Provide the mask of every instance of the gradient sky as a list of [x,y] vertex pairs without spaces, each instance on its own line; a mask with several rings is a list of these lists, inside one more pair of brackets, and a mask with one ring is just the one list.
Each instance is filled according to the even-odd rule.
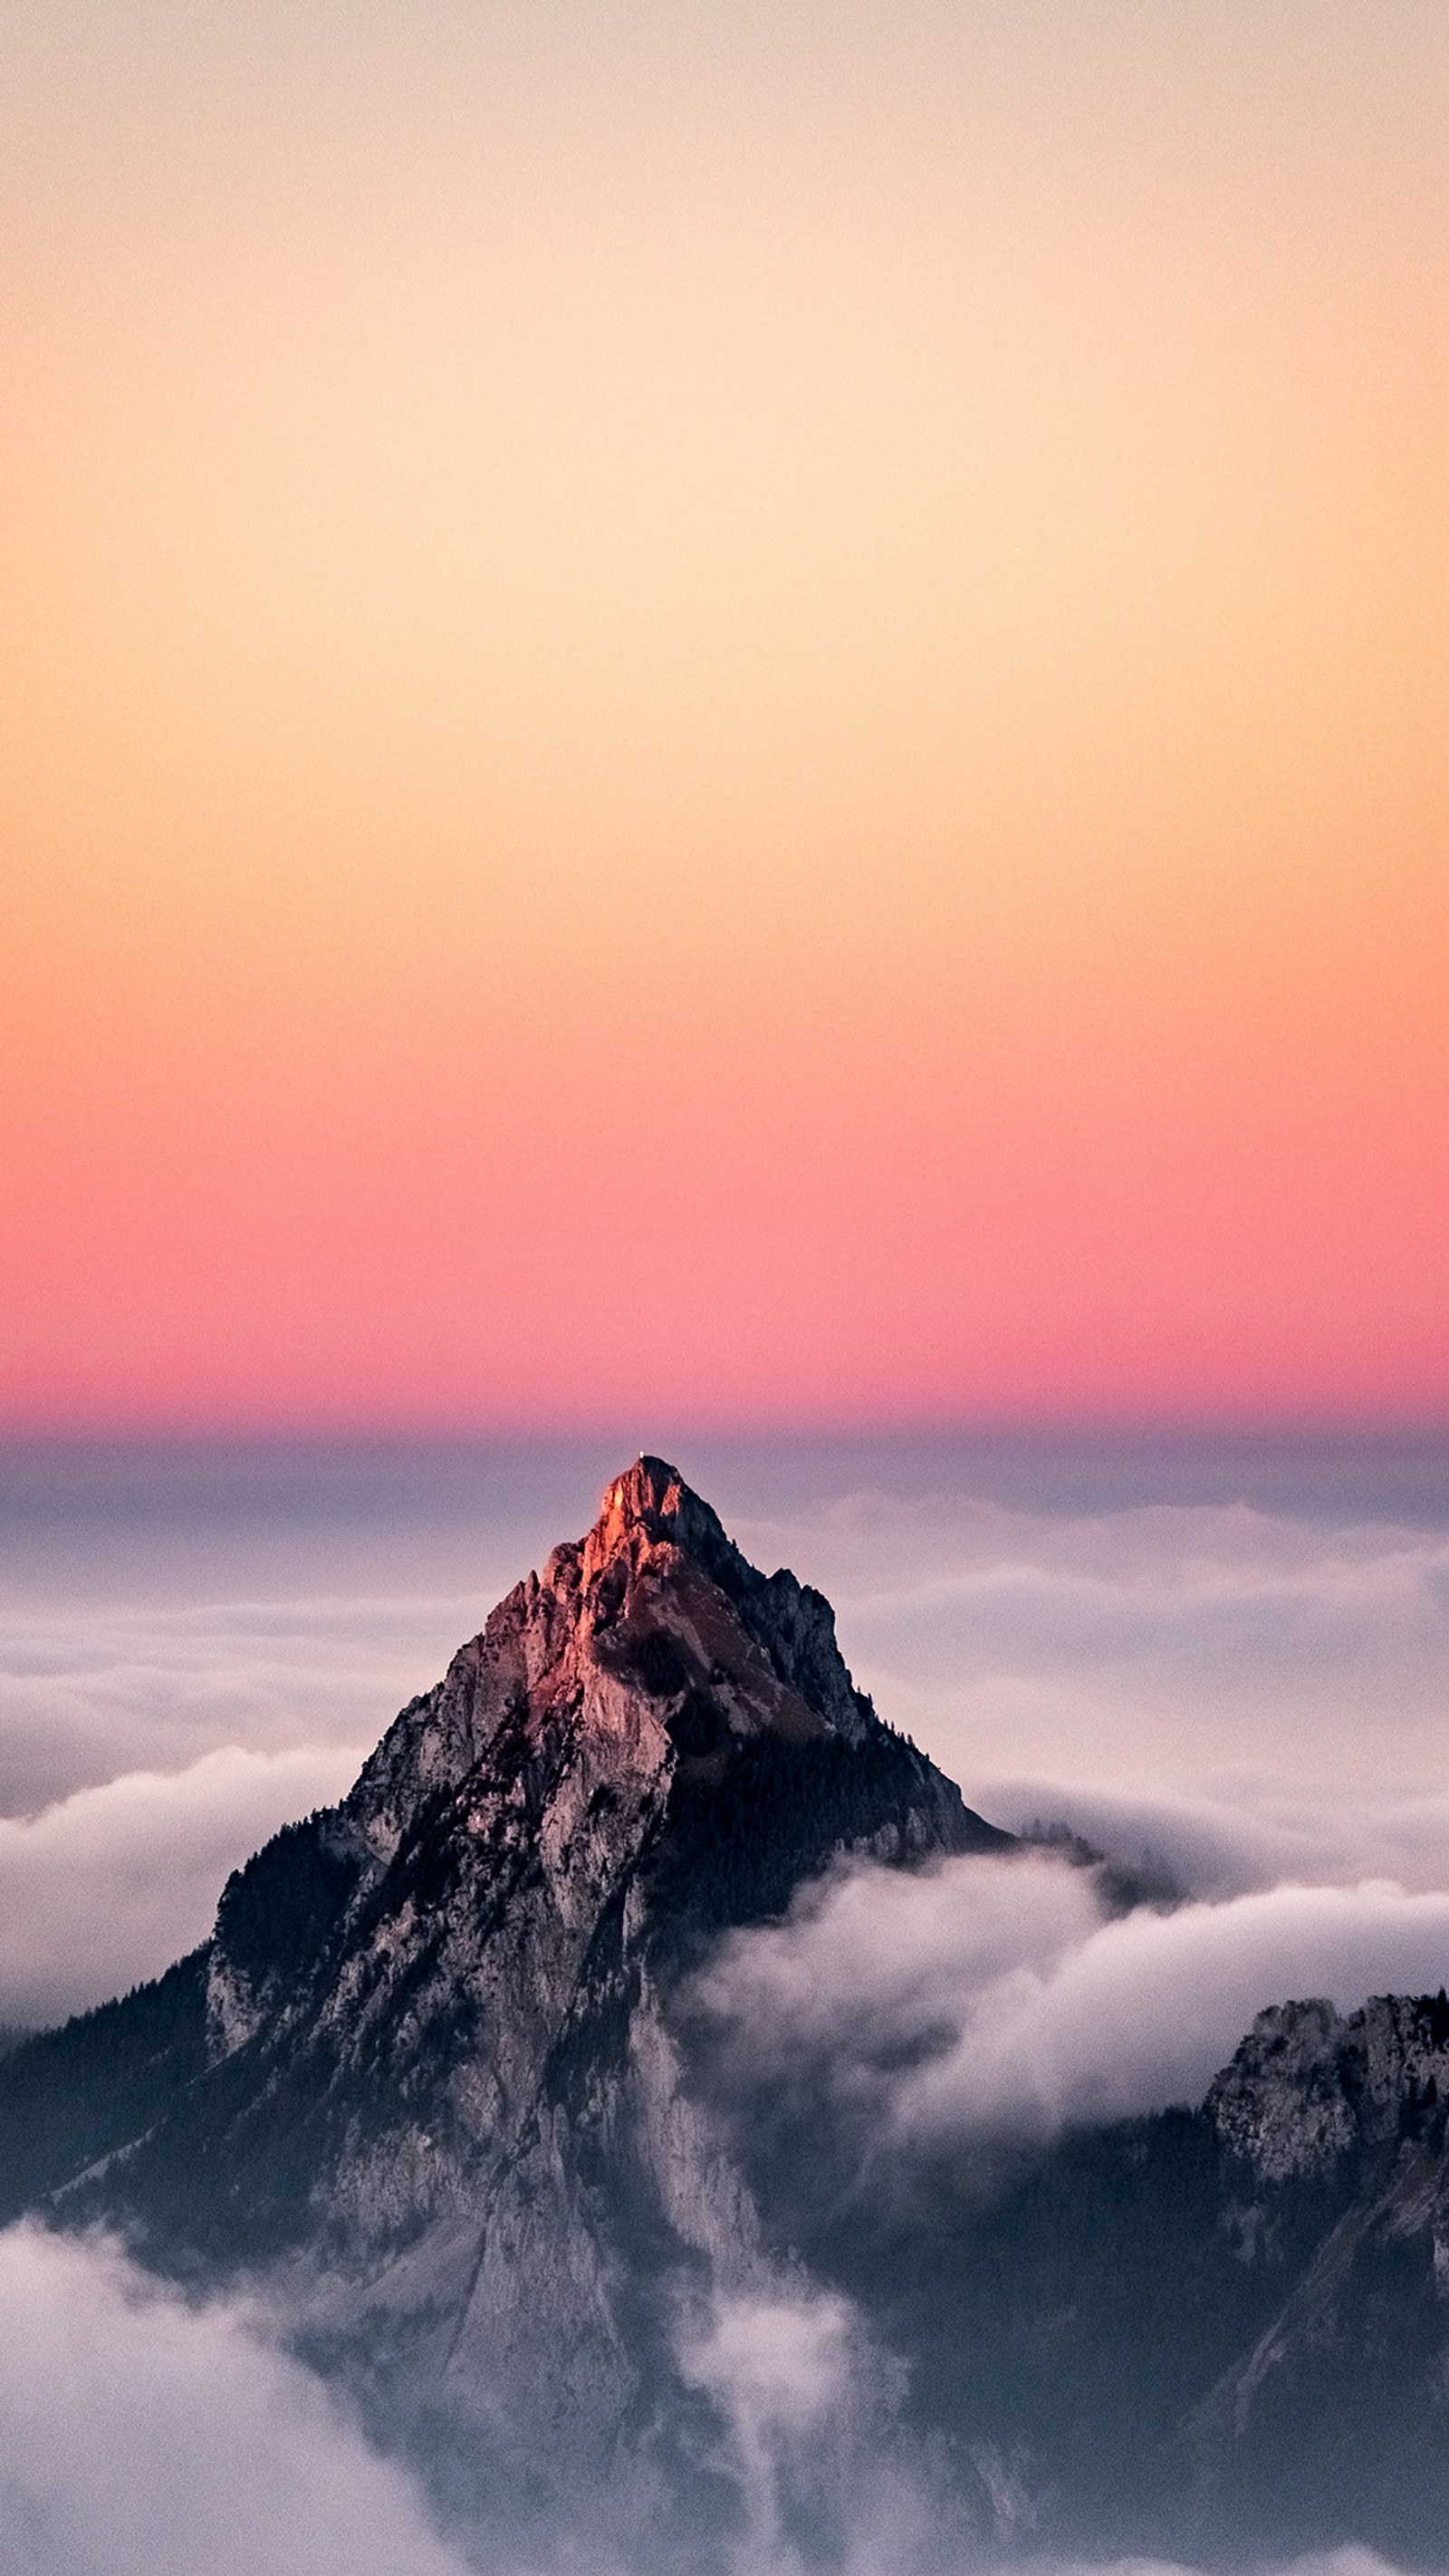
[[0,771],[6,882],[0,964],[0,1418],[21,1425],[755,1422],[990,1416],[1420,1416],[1449,1414],[1449,24],[1439,0],[850,0],[850,5],[268,0],[9,0],[1,132]]

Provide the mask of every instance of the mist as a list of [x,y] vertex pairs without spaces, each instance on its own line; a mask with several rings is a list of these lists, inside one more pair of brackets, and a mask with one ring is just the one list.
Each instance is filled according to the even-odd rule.
[[0,1818],[0,1956],[4,1960],[3,2019],[15,2027],[45,2027],[146,1979],[208,1937],[221,1887],[229,1871],[288,1820],[339,1798],[356,1772],[362,1747],[304,1745],[274,1753],[224,1746],[176,1773],[128,1772],[20,1819]]
[[718,2046],[753,2086],[810,2087],[861,2133],[861,2159],[895,2158],[901,2148],[1000,2137],[1044,2142],[1067,2127],[1197,2103],[1266,2002],[1323,1995],[1347,2012],[1373,1993],[1436,1991],[1449,1977],[1449,1893],[1412,1895],[1381,1881],[1350,1888],[1285,1886],[1227,1900],[1105,1918],[1098,1877],[1045,1853],[955,1860],[914,1875],[856,1862],[802,1893],[785,1923],[730,1935],[697,1986]]
[[[233,2300],[187,2301],[138,2270],[112,2240],[63,2240],[24,2225],[0,2234],[0,2296],[9,2329],[0,2348],[0,2557],[10,2576],[565,2576],[650,2576],[649,2562],[566,2529],[530,2560],[471,2547],[440,2532],[412,2478],[371,2451],[334,2396],[281,2348],[268,2310]],[[717,2576],[800,2576],[827,2563],[835,2576],[999,2576],[1008,2563],[1018,2576],[1193,2576],[1155,2562],[1036,2559],[1018,2545],[1007,2560],[983,2538],[934,2461],[899,2433],[889,2364],[873,2352],[849,2303],[785,2278],[717,2298],[680,2330],[683,2367],[715,2409],[715,2456],[739,2488],[737,2535],[716,2553]],[[1253,2576],[1396,2576],[1383,2559],[1349,2547]],[[805,2508],[817,2542],[804,2556],[791,2527]]]
[[24,2226],[0,2235],[0,2299],[7,2330],[0,2342],[0,2557],[11,2576],[463,2576],[463,2562],[438,2539],[409,2480],[371,2453],[311,2374],[289,2361],[234,2305],[188,2305],[145,2278],[112,2243],[63,2241]]

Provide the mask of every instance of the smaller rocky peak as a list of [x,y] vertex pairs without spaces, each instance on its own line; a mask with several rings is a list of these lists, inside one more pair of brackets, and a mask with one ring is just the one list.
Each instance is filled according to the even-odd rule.
[[1325,2169],[1350,2148],[1355,2139],[1350,2028],[1327,1998],[1314,1998],[1278,2004],[1259,2013],[1228,2066],[1214,2079],[1204,2107],[1223,2145],[1255,2168],[1261,2179],[1275,2182]]
[[1432,2128],[1438,2134],[1449,2099],[1449,1998],[1379,1996],[1345,2017],[1325,1998],[1288,2002],[1263,2011],[1207,2095],[1205,2109],[1225,2147],[1254,2165],[1263,2180],[1280,2181],[1325,2170],[1356,2147],[1377,2148]]

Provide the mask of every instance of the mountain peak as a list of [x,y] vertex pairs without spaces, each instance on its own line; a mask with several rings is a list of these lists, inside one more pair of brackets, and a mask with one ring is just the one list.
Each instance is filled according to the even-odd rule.
[[[894,1863],[1010,1846],[853,1686],[824,1597],[786,1570],[756,1570],[673,1465],[644,1455],[608,1485],[596,1523],[508,1593],[434,1686],[402,1711],[340,1805],[285,1830],[227,1883],[207,1950],[179,1969],[182,2031],[134,2114],[130,2096],[76,2122],[72,2151],[44,2149],[24,2191],[77,2185],[68,2211],[147,2231],[181,2261],[303,2259],[323,2241],[332,2273],[354,2284],[358,2317],[385,2306],[411,2401],[429,2410],[475,2366],[480,2388],[503,2353],[519,2381],[546,2381],[559,2351],[587,2350],[611,2406],[627,2334],[600,2284],[630,2268],[616,2248],[603,2261],[579,2215],[622,2155],[626,2201],[671,2245],[682,2206],[711,2207],[707,2172],[674,2173],[672,1996],[719,1931],[783,1914],[800,1884],[851,1852]],[[540,2209],[569,2258],[541,2281],[499,2249],[535,2242]],[[146,2066],[157,2058],[139,2006],[116,2007]]]
[[633,1526],[664,1525],[673,1536],[675,1525],[700,1526],[722,1540],[725,1534],[716,1514],[686,1482],[679,1469],[663,1459],[641,1452],[636,1462],[613,1479],[603,1494],[597,1528],[626,1531]]
[[604,1492],[598,1518],[583,1543],[583,1571],[586,1580],[622,1554],[637,1553],[639,1541],[670,1544],[710,1566],[723,1555],[737,1556],[714,1510],[687,1484],[676,1466],[643,1452],[634,1464],[612,1480]]
[[0,2214],[60,2194],[67,2224],[105,2221],[180,2269],[277,2266],[300,2299],[308,2350],[328,2352],[390,2432],[410,2424],[469,2492],[531,2494],[539,2481],[536,2421],[569,2425],[569,2475],[602,2483],[626,2424],[643,2420],[672,2364],[658,2339],[681,2286],[737,2237],[748,2261],[758,2225],[724,2133],[687,2087],[690,1973],[721,1931],[783,1915],[800,1885],[851,1853],[894,1864],[1011,1846],[853,1685],[825,1598],[786,1569],[758,1571],[672,1464],[646,1454],[610,1483],[594,1526],[514,1587],[432,1688],[402,1710],[343,1803],[284,1830],[227,1883],[209,1945],[100,2025],[56,2040],[75,2077],[73,2106],[58,2127],[15,2098]]

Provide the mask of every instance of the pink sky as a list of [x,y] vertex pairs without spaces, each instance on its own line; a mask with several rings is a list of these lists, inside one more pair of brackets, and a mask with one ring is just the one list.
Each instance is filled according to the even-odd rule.
[[1,157],[8,354],[0,757],[7,839],[0,1075],[0,1417],[14,1424],[772,1422],[1058,1416],[1442,1417],[1449,1409],[1449,514],[1445,513],[1449,36],[1428,0],[1163,10],[1150,30],[1109,8],[974,12],[970,35],[925,9],[577,22],[553,0],[527,43],[504,11],[365,9],[344,45],[324,10],[237,4],[178,48],[168,16],[101,7],[81,37],[28,8]]

